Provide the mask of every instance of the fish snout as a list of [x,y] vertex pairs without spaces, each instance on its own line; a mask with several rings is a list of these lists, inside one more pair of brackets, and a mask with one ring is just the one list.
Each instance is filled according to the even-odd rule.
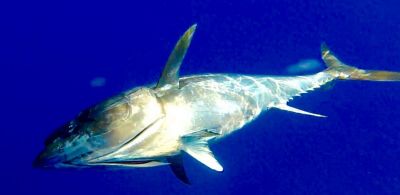
[[32,164],[33,167],[38,168],[47,168],[56,167],[66,161],[66,158],[64,154],[58,149],[51,146],[49,148],[49,146],[47,147],[37,155]]

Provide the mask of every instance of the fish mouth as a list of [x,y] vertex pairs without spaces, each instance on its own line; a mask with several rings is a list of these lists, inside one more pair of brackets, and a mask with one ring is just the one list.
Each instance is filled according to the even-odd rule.
[[80,150],[77,148],[68,148],[67,151],[65,147],[57,147],[54,145],[49,145],[40,152],[32,162],[32,166],[35,168],[58,168],[79,167],[83,167],[85,164],[82,159],[86,156],[91,154],[92,152],[93,151],[84,150]]
[[52,168],[71,167],[76,167],[81,165],[74,163],[74,161],[72,160],[67,160],[66,156],[62,154],[50,155],[49,156],[49,152],[45,149],[36,156],[32,163],[32,167],[37,168]]
[[32,167],[37,168],[53,168],[57,167],[61,165],[64,165],[65,163],[64,159],[60,157],[45,157],[45,156],[44,152],[42,152],[33,160],[32,165]]

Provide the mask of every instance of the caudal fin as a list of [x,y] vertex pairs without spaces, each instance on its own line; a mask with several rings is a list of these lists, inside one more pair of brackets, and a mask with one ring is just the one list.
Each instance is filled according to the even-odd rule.
[[326,72],[339,79],[344,80],[358,80],[379,81],[400,81],[400,72],[385,71],[377,70],[367,70],[359,69],[355,67],[347,65],[342,62],[334,56],[325,43],[322,43],[321,48],[321,52],[322,58],[325,63],[328,67],[326,70]]

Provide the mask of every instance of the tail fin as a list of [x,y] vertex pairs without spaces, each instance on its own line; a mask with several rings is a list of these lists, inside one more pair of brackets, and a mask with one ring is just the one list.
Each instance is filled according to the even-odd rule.
[[380,81],[400,81],[400,72],[385,71],[377,70],[367,70],[359,69],[355,67],[347,65],[342,62],[334,56],[325,43],[322,43],[321,48],[321,52],[322,58],[325,63],[328,67],[325,71],[335,77],[342,80],[357,80]]

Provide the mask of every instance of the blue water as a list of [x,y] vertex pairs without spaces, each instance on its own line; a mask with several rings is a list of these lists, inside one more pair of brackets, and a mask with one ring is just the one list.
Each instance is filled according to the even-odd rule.
[[304,59],[319,59],[319,45],[324,40],[344,62],[367,69],[400,70],[400,1],[352,0],[326,1],[304,0],[232,1],[195,0],[191,1],[133,1],[129,2],[33,1],[4,1],[0,3],[0,64],[2,68],[0,78],[2,111],[1,118],[1,183],[0,194],[224,194],[400,194],[400,95],[400,83],[381,83],[354,81],[336,82],[316,91],[295,99],[290,105],[329,116],[326,118],[318,118],[275,110],[262,114],[257,120],[235,133],[211,146],[217,158],[224,167],[224,173],[214,172],[188,156],[184,155],[184,165],[193,184],[189,187],[176,179],[167,166],[147,169],[131,169],[111,171],[94,169],[80,170],[41,170],[31,168],[32,160],[43,147],[44,139],[58,126],[71,119],[84,108],[132,87],[151,83],[156,81],[170,52],[178,38],[191,24],[198,23],[198,28],[181,71],[182,74],[195,74],[208,72],[258,74],[287,74],[286,68]]

